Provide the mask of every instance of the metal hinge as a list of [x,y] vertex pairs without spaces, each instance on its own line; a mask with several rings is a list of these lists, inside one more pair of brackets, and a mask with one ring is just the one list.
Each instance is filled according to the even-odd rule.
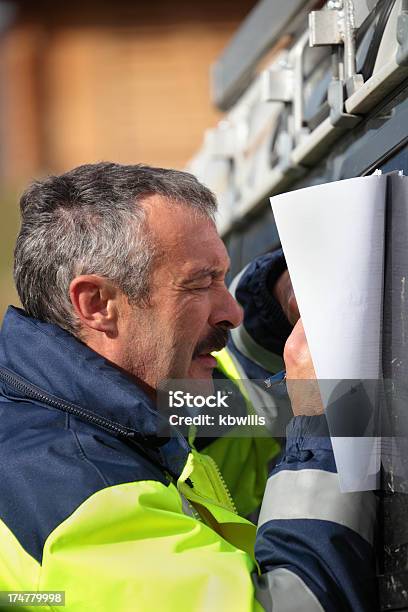
[[354,127],[360,118],[356,115],[347,114],[344,109],[345,99],[359,89],[364,83],[363,76],[356,71],[354,7],[353,0],[330,0],[325,8],[318,11],[314,11],[309,14],[309,43],[311,47],[328,45],[332,47],[332,63],[333,78],[329,86],[328,101],[330,108],[330,119],[333,126],[344,128]]
[[291,152],[296,145],[300,144],[310,131],[304,124],[304,89],[303,85],[304,73],[304,54],[308,44],[309,38],[306,32],[294,46],[291,51],[278,65],[266,70],[261,73],[261,101],[266,102],[279,102],[285,105],[291,120],[279,138],[279,166],[283,172],[296,171],[290,160]]

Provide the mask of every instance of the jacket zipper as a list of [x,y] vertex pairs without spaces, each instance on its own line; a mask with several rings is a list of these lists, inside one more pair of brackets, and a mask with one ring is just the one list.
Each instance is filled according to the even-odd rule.
[[0,379],[7,384],[19,391],[24,393],[28,398],[36,400],[55,408],[59,409],[98,426],[109,431],[122,435],[128,438],[133,438],[137,436],[137,432],[109,421],[90,412],[62,400],[52,398],[32,385],[21,379],[18,375],[9,373],[4,369],[0,367]]
[[[238,514],[236,506],[234,501],[223,476],[217,464],[214,459],[210,456],[204,454],[204,463],[207,465],[209,474],[208,475],[217,494],[222,502],[222,495],[224,498],[224,502],[227,500],[231,508],[235,514]],[[203,458],[203,454],[200,454],[201,458]]]
[[[194,500],[194,497],[190,498],[191,494],[208,501],[212,503],[216,503],[238,515],[236,507],[227,485],[215,461],[209,456],[203,453],[199,453],[196,449],[192,449],[187,460],[186,464],[182,473],[177,481],[177,488],[186,496],[189,501],[200,501],[200,499]],[[201,464],[201,468],[204,472],[205,476],[211,484],[215,495],[211,497],[201,492],[199,485],[194,484],[194,472],[196,464]],[[188,485],[185,489],[182,487]]]

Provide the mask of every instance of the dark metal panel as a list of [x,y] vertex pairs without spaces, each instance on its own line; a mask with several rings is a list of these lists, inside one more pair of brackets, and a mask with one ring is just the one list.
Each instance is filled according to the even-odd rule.
[[408,124],[408,101],[404,93],[404,99],[399,105],[395,106],[388,116],[385,112],[383,117],[379,117],[367,122],[365,138],[357,142],[354,148],[353,155],[348,156],[344,161],[341,172],[343,178],[369,173],[381,164],[384,163],[389,156],[391,151],[394,151],[406,142],[408,137],[406,127]]
[[227,236],[224,240],[226,247],[230,257],[231,263],[230,269],[226,277],[226,283],[228,287],[237,274],[241,271],[244,266],[242,259],[242,235],[238,232],[234,232]]
[[257,256],[279,245],[279,239],[270,204],[267,202],[262,213],[258,215],[252,220],[250,225],[244,235],[242,245],[242,256],[243,266],[251,261]]
[[224,240],[231,259],[231,268],[227,278],[228,285],[242,269],[242,268],[259,255],[271,250],[278,248],[280,245],[277,229],[269,202],[265,201],[265,207],[258,214],[246,219],[229,234]]
[[[399,176],[395,173],[388,176],[385,253],[383,324],[383,371],[385,388],[384,423],[387,429],[387,437],[383,439],[383,489],[382,510],[380,514],[381,544],[379,552],[380,572],[379,581],[381,610],[408,610],[408,557],[407,553],[408,535],[408,448],[406,435],[407,431],[408,382],[408,295],[405,291],[405,284],[408,280],[408,178]],[[400,154],[397,159],[390,161],[388,165],[399,166],[405,156]]]

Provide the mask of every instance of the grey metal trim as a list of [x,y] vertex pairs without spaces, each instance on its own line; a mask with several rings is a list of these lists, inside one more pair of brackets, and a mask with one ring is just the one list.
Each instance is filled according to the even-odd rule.
[[257,62],[283,35],[296,33],[303,21],[306,27],[308,10],[315,4],[315,0],[265,0],[261,0],[248,15],[229,44],[212,67],[212,102],[222,110],[227,110],[238,98],[251,82]]
[[370,118],[365,125],[363,134],[354,134],[354,142],[348,149],[347,154],[341,164],[338,178],[333,176],[333,181],[369,173],[381,165],[384,158],[388,158],[393,150],[407,141],[408,133],[406,127],[408,123],[408,108],[407,89],[400,96],[400,100],[393,101],[383,109],[381,115]]

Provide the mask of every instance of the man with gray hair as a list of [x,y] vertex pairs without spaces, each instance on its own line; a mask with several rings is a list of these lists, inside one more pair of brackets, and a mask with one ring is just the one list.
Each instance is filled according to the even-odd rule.
[[[30,186],[21,198],[22,223],[15,250],[15,281],[24,310],[10,307],[4,319],[0,342],[0,607],[23,601],[12,597],[26,596],[27,610],[37,600],[47,609],[64,604],[67,611],[199,610],[272,611],[374,610],[375,602],[372,539],[375,504],[371,493],[341,494],[330,444],[318,398],[312,415],[304,416],[301,396],[291,403],[295,417],[289,425],[286,453],[268,480],[258,527],[239,515],[219,468],[209,454],[195,450],[176,429],[170,437],[160,436],[156,396],[160,382],[167,379],[211,380],[216,361],[212,353],[225,347],[230,330],[242,322],[242,309],[224,285],[230,259],[213,223],[217,205],[212,193],[187,173],[145,166],[101,163],[79,167],[60,176],[51,176]],[[288,380],[316,378],[300,320],[287,341],[284,354]]]

